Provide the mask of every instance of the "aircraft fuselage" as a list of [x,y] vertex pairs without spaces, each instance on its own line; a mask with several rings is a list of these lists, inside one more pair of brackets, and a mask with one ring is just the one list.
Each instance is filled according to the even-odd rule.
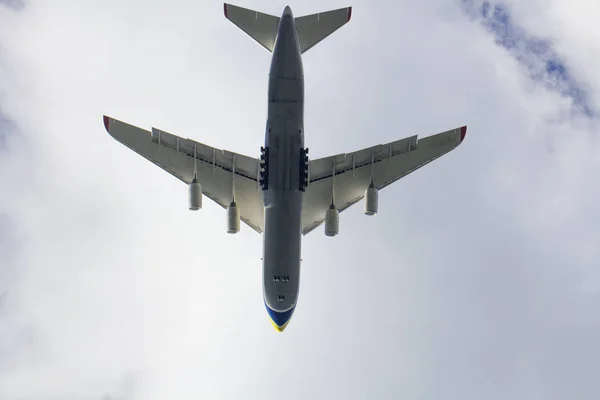
[[263,193],[264,199],[263,270],[263,290],[265,305],[277,330],[283,330],[292,316],[298,297],[301,257],[301,217],[303,193],[301,186],[301,159],[304,146],[303,117],[304,107],[304,79],[301,55],[295,23],[290,10],[287,6],[280,21],[270,69],[268,93],[268,117],[265,138],[265,147],[268,151],[268,184]]

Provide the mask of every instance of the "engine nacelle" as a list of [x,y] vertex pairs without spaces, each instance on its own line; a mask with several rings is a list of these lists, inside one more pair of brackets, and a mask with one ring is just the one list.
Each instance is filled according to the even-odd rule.
[[202,187],[200,183],[196,182],[189,183],[189,209],[194,211],[198,210],[202,208]]
[[365,209],[364,211],[366,215],[371,216],[376,215],[378,211],[378,190],[370,185],[365,192]]
[[236,203],[232,201],[227,210],[227,233],[232,234],[238,233],[240,229],[240,213]]
[[337,235],[339,232],[339,211],[332,204],[326,212],[325,221],[325,235],[331,237]]

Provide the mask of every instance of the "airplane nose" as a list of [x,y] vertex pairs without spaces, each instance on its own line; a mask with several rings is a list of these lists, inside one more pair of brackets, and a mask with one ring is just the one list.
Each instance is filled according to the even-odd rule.
[[278,332],[282,332],[288,325],[294,311],[295,306],[288,310],[284,311],[278,311],[271,309],[266,303],[265,305],[268,313],[272,323],[274,327]]
[[283,13],[284,16],[293,16],[292,13],[291,8],[288,6],[286,6]]

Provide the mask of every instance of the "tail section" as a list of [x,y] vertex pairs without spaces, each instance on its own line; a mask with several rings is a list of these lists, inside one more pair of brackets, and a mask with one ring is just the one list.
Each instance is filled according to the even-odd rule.
[[273,51],[280,18],[272,15],[262,13],[225,3],[224,10],[225,17],[237,26],[270,52]]
[[305,52],[330,35],[351,20],[352,7],[347,7],[326,12],[308,15],[296,18],[295,23],[298,34],[301,54]]
[[[302,54],[307,51],[315,45],[330,35],[345,24],[351,19],[352,7],[347,7],[330,11],[303,16],[295,18],[295,23],[298,34],[300,50]],[[224,8],[224,16],[246,33],[271,53],[274,49],[280,18],[272,15],[266,14],[225,3]]]

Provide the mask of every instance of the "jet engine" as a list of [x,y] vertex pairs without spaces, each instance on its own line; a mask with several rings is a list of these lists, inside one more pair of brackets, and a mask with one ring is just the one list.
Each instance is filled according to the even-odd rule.
[[227,212],[227,233],[232,234],[239,232],[240,228],[240,213],[236,203],[233,200],[229,206],[228,205]]
[[189,209],[194,211],[199,210],[202,206],[202,187],[200,183],[194,181],[189,184]]
[[371,216],[376,215],[378,211],[378,190],[371,185],[365,190],[365,209],[364,211],[366,215]]
[[332,237],[339,233],[339,212],[332,203],[326,213],[325,220],[325,235]]

